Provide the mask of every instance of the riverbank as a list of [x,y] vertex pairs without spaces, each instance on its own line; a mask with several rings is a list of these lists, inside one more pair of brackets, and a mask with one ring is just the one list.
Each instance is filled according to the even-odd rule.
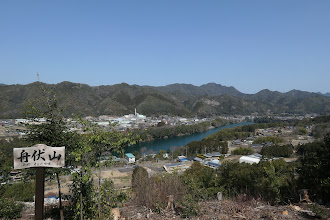
[[132,131],[133,135],[138,136],[139,136],[139,140],[138,143],[142,143],[159,139],[165,139],[173,137],[178,137],[187,135],[191,135],[197,133],[201,133],[210,130],[211,128],[215,128],[227,125],[233,123],[230,121],[219,118],[211,121],[203,121],[195,124],[185,125],[187,124],[175,125],[177,126],[163,124],[159,126],[155,127],[150,127],[146,129],[140,130],[134,130]]
[[128,146],[130,147],[125,148],[125,153],[135,153],[133,152],[137,151],[140,153],[146,153],[148,154],[160,152],[158,151],[161,150],[167,151],[169,148],[172,152],[175,148],[182,146],[184,146],[193,141],[199,141],[208,136],[220,130],[228,128],[232,128],[245,125],[252,124],[254,123],[252,122],[245,122],[241,123],[231,124],[225,125],[217,128],[211,129],[206,130],[208,131],[181,136],[168,137],[167,139],[156,139],[151,141],[145,142],[141,142],[134,145]]

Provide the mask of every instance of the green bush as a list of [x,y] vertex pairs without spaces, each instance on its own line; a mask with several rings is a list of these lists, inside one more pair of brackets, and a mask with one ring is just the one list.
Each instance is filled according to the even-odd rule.
[[236,155],[248,155],[254,153],[254,151],[250,148],[249,148],[240,147],[236,149],[231,151],[231,154]]
[[24,205],[20,203],[18,203],[12,200],[13,199],[0,198],[0,218],[11,219],[13,219],[21,217],[21,213],[23,209]]
[[189,194],[188,194],[184,196],[183,200],[179,201],[177,208],[178,212],[182,218],[188,218],[191,216],[195,216],[199,214],[199,212],[198,201],[197,201]]
[[261,154],[268,157],[288,157],[292,155],[293,151],[292,146],[290,145],[284,145],[282,146],[276,145],[272,146],[264,146],[261,151]]
[[307,133],[307,132],[306,128],[302,127],[298,127],[297,126],[296,131],[299,135],[306,135]]
[[219,191],[223,191],[224,196],[233,197],[243,194],[256,198],[261,197],[266,201],[275,204],[286,202],[289,198],[292,201],[298,199],[294,197],[296,195],[294,181],[293,182],[294,169],[290,166],[286,164],[284,160],[277,160],[273,161],[262,161],[257,164],[252,164],[227,162],[223,163],[221,167],[216,170],[217,174],[214,185],[219,186]]
[[35,186],[34,182],[19,182],[10,185],[8,184],[5,185],[0,188],[0,197],[3,198],[12,199],[16,201],[20,201],[29,202],[33,201],[33,198],[35,190]]
[[300,145],[297,152],[299,156],[299,165],[297,171],[299,175],[298,179],[299,187],[302,189],[308,189],[311,199],[315,201],[321,199],[325,203],[330,202],[330,160],[329,162],[330,154],[330,132],[324,138],[323,142],[316,142]]
[[215,170],[208,167],[203,166],[200,162],[195,162],[191,165],[190,169],[188,169],[180,176],[182,181],[183,181],[187,188],[187,192],[191,195],[193,199],[197,201],[206,199],[215,198],[216,195],[219,190],[218,187],[214,187]]
[[326,214],[326,210],[319,205],[314,203],[314,204],[309,205],[309,207],[311,210],[312,211],[315,213],[316,217],[321,218],[325,217],[327,213]]

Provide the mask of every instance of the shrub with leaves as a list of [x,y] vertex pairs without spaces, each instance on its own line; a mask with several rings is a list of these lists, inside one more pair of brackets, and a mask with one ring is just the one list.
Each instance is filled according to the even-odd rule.
[[113,208],[117,207],[121,205],[126,201],[127,197],[127,195],[123,192],[121,192],[117,190],[115,190],[113,181],[111,180],[107,180],[101,185],[100,189],[100,193],[99,191],[98,197],[101,201],[100,202],[99,216],[101,219],[105,219],[110,217],[111,215],[111,208]]
[[24,205],[16,202],[11,199],[0,198],[0,218],[11,219],[13,219],[21,217],[21,213],[23,209]]
[[321,206],[315,203],[314,204],[310,204],[309,207],[314,214],[315,212],[316,217],[320,218],[324,218],[327,214],[326,210]]
[[292,155],[293,151],[292,146],[290,145],[285,145],[281,146],[279,145],[275,145],[273,146],[264,146],[261,151],[261,154],[267,157],[288,157]]
[[323,142],[317,142],[305,144],[300,146],[298,150],[300,165],[297,171],[299,175],[299,182],[301,189],[309,189],[309,194],[312,200],[320,199],[324,202],[330,202],[330,146],[330,132],[324,138]]
[[0,198],[7,199],[13,199],[17,201],[21,201],[28,202],[33,201],[33,198],[35,189],[35,184],[32,182],[18,182],[20,183],[16,183],[9,185],[10,184],[2,185],[0,188]]
[[231,154],[236,155],[248,155],[254,153],[254,151],[250,148],[240,147],[231,151]]
[[160,176],[152,176],[148,179],[147,171],[141,167],[137,167],[132,182],[133,186],[134,198],[134,202],[138,205],[145,206],[154,210],[159,210],[165,208],[167,204],[169,196],[172,195],[176,202],[181,201],[186,192],[186,188],[180,178],[177,174],[171,174]]

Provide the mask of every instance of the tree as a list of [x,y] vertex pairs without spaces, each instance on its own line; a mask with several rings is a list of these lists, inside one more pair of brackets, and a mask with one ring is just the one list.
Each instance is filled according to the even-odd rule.
[[303,127],[297,126],[294,132],[299,135],[306,135],[307,133],[307,131],[305,127]]
[[146,150],[147,148],[146,147],[142,147],[141,150],[140,150],[143,157],[145,156]]
[[134,155],[137,160],[140,158],[140,155],[138,151],[134,151],[133,155]]
[[[25,138],[29,143],[34,144],[45,144],[49,146],[56,147],[66,146],[66,155],[71,155],[67,152],[70,152],[70,148],[73,144],[72,140],[75,134],[70,131],[67,126],[62,113],[62,109],[58,107],[56,95],[53,94],[52,91],[46,91],[40,83],[40,89],[39,98],[32,101],[25,107],[25,111],[24,113],[26,118],[39,123],[33,123],[27,125],[28,132]],[[53,168],[54,169],[47,169],[48,174],[52,177],[54,173],[57,178],[59,194],[61,219],[64,219],[61,198],[59,174],[63,170],[58,168],[57,169]],[[45,119],[45,122],[40,122],[41,118]]]
[[254,151],[250,148],[240,147],[231,151],[231,154],[236,155],[248,155],[253,153]]
[[329,202],[330,200],[330,144],[330,132],[324,138],[322,142],[318,142],[310,143],[300,146],[298,150],[300,165],[298,169],[300,187],[309,190],[309,194],[312,198],[316,199],[320,199],[324,202]]
[[[74,158],[77,164],[79,164],[82,168],[80,173],[75,173],[73,176],[73,182],[71,189],[74,195],[74,199],[73,201],[75,213],[79,213],[82,216],[92,218],[96,214],[96,210],[98,210],[98,216],[101,217],[102,213],[101,202],[102,204],[101,191],[101,185],[100,181],[101,177],[101,167],[104,166],[99,159],[104,152],[115,153],[123,153],[124,147],[126,147],[130,144],[135,144],[135,139],[130,132],[125,133],[116,131],[112,129],[114,125],[110,124],[110,129],[106,131],[95,123],[92,123],[85,120],[79,119],[80,123],[84,128],[84,134],[80,135],[77,140],[75,148],[72,150],[71,154]],[[92,169],[93,167],[97,168],[99,172],[98,173],[99,184],[96,190],[93,185]],[[111,166],[111,161],[107,164]]]
[[25,140],[18,138],[15,137],[10,140],[0,139],[0,182],[4,182],[8,181],[10,176],[9,176],[13,166],[13,148],[24,147],[28,144]]
[[216,192],[214,191],[213,190],[215,174],[214,170],[208,167],[203,166],[200,162],[195,161],[191,166],[190,169],[187,169],[182,176],[182,179],[188,189],[188,191],[192,197],[196,202],[200,199],[206,199],[215,196]]
[[105,180],[100,189],[100,194],[101,202],[100,207],[101,205],[101,213],[99,217],[101,219],[109,219],[109,216],[111,216],[111,208],[117,207],[117,206],[125,201],[127,197],[125,193],[118,191],[120,190],[115,190],[113,181],[109,180]]
[[[73,182],[71,186],[71,190],[73,194],[72,202],[75,215],[74,218],[94,218],[97,210],[100,218],[101,203],[100,196],[100,179],[101,175],[99,173],[99,183],[98,192],[94,187],[93,183],[92,170],[93,167],[100,169],[105,164],[101,164],[100,158],[104,152],[122,152],[124,148],[130,144],[134,144],[135,140],[131,133],[116,132],[112,129],[114,125],[110,125],[110,129],[107,131],[95,124],[79,118],[77,120],[84,129],[83,135],[69,130],[68,125],[62,114],[63,109],[58,106],[56,96],[51,92],[47,91],[40,86],[42,91],[39,98],[29,104],[26,108],[25,114],[27,118],[37,121],[41,118],[45,119],[45,123],[28,124],[28,133],[26,138],[31,144],[41,143],[55,147],[66,146],[66,164],[81,165],[81,170],[72,174]],[[61,197],[59,175],[63,169],[48,169],[49,173],[55,173],[57,177],[59,188],[59,197],[61,202]],[[60,215],[63,219],[63,214]]]
[[220,141],[221,151],[222,154],[227,154],[229,150],[228,143],[227,141],[222,141],[221,143]]
[[142,187],[145,187],[145,181],[148,177],[148,172],[143,167],[139,166],[138,166],[133,170],[132,179],[132,188],[135,189]]
[[290,145],[281,145],[283,146],[277,145],[273,145],[275,146],[265,146],[261,149],[261,153],[263,156],[270,157],[289,157],[293,152],[292,146]]

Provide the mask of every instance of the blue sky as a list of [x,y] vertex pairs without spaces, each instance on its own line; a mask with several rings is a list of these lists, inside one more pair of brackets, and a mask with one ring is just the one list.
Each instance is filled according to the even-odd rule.
[[264,88],[285,92],[294,89],[316,92],[330,92],[330,1],[278,0],[263,1],[243,0],[198,0],[153,0],[87,1],[81,0],[59,1],[37,1],[1,0],[0,5],[0,83],[11,84],[26,84],[37,80],[36,72],[40,74],[40,80],[47,83],[58,83],[64,81],[69,81],[94,85],[111,85],[123,82],[131,84],[160,86],[175,83],[187,83],[198,85],[213,82],[228,86],[233,86],[244,93],[255,93]]

